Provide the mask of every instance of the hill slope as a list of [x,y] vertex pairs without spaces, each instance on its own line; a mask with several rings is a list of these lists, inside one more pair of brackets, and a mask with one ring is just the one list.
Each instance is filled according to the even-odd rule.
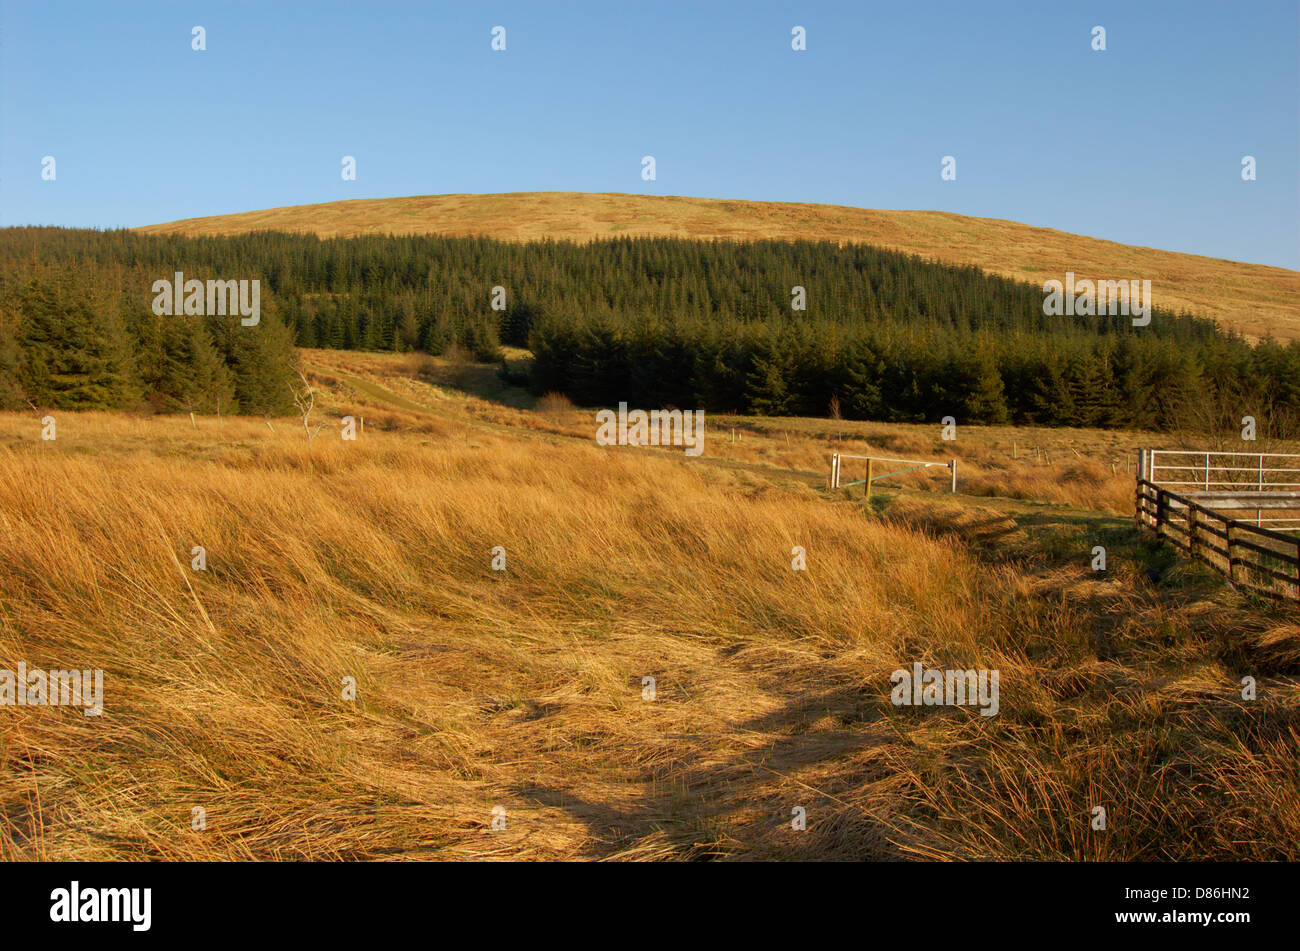
[[802,238],[874,244],[1037,283],[1050,278],[1062,279],[1067,269],[1090,279],[1150,279],[1156,306],[1214,317],[1227,327],[1255,337],[1268,333],[1285,340],[1300,339],[1300,271],[1137,247],[1003,220],[967,217],[938,211],[873,210],[843,206],[617,194],[557,193],[512,193],[353,200],[190,219],[136,229],[145,233],[202,235],[227,234],[265,229],[310,232],[326,237],[381,233],[410,234],[480,235],[509,240],[582,240],[645,235],[741,240]]

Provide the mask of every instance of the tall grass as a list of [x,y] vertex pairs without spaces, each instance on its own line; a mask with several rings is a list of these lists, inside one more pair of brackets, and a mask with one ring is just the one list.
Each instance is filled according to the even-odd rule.
[[[1055,555],[1018,530],[995,542],[1000,514],[903,498],[881,516],[808,486],[757,480],[747,471],[480,424],[461,406],[462,419],[429,417],[416,429],[402,413],[350,443],[328,428],[310,451],[290,424],[61,414],[58,441],[40,444],[31,418],[0,415],[0,667],[104,668],[105,713],[93,718],[67,707],[0,707],[0,856],[11,859],[655,858],[1296,858],[1300,848],[1296,629],[1287,618],[1248,609],[1193,572],[1162,587],[1145,581],[1142,543],[1117,536],[1112,570],[1100,581],[1087,569],[1088,538],[1067,540]],[[889,673],[918,661],[929,667],[999,668],[1002,711],[986,719],[970,709],[893,707]],[[1260,700],[1240,700],[1242,674],[1260,678]],[[1108,832],[1089,829],[1093,806],[1108,808]],[[789,825],[796,805],[808,809],[807,831]],[[207,571],[190,568],[194,546],[206,549]],[[806,550],[807,571],[791,569],[794,546]],[[504,807],[506,828],[492,831],[493,807]],[[356,678],[356,700],[343,699],[344,678]],[[496,547],[505,548],[505,571],[491,568]]]

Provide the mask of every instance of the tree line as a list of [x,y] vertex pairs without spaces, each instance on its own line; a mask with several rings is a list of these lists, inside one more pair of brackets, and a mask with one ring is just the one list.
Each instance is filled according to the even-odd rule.
[[[1124,315],[1046,316],[1042,287],[881,248],[810,241],[733,242],[662,238],[517,243],[475,237],[375,236],[330,239],[272,232],[201,238],[49,228],[0,230],[0,387],[49,394],[77,375],[78,360],[101,381],[77,390],[78,405],[143,396],[161,408],[210,407],[217,395],[250,413],[285,407],[290,346],[445,353],[457,348],[481,360],[499,359],[501,343],[530,348],[534,358],[526,383],[537,393],[562,392],[581,405],[673,406],[770,415],[828,415],[896,421],[936,421],[947,415],[966,422],[1158,428],[1217,426],[1249,413],[1273,436],[1291,436],[1300,410],[1300,344],[1253,343],[1221,330],[1208,318],[1153,309],[1149,325],[1135,328]],[[241,336],[237,320],[152,317],[150,284],[177,271],[189,277],[261,279],[265,333]],[[68,352],[61,367],[51,365],[54,340]]]
[[1266,341],[1255,346],[1223,334],[1189,345],[1175,337],[1132,333],[1047,335],[1023,331],[964,330],[890,322],[717,324],[699,320],[641,321],[622,324],[600,319],[545,322],[533,331],[531,384],[535,392],[562,391],[579,405],[611,405],[619,399],[643,406],[705,407],[712,410],[767,415],[825,416],[834,411],[845,418],[902,422],[937,422],[947,416],[970,423],[1217,431],[1239,429],[1244,415],[1254,416],[1262,434],[1277,438],[1300,437],[1300,346]]
[[242,327],[238,317],[157,316],[122,274],[107,268],[84,268],[28,262],[21,267],[0,269],[0,409],[119,409],[170,412],[283,415],[293,410],[292,388],[296,362],[292,332],[264,309],[257,327]]

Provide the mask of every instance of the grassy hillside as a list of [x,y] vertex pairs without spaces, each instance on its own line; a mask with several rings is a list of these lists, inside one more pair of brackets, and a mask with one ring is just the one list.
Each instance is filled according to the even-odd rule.
[[[1286,609],[1255,605],[1138,534],[1126,513],[1128,434],[969,428],[941,445],[933,427],[710,417],[705,455],[594,445],[591,414],[502,388],[489,368],[420,357],[306,353],[326,425],[309,452],[299,422],[59,412],[58,440],[41,442],[37,414],[0,414],[0,656],[50,668],[104,667],[104,715],[47,707],[6,708],[0,771],[0,858],[1013,858],[1070,859],[1300,858],[1299,629]],[[960,455],[980,497],[883,489],[872,503],[822,490],[826,451],[834,445]],[[986,719],[969,708],[904,708],[889,703],[890,671],[912,663],[1000,669],[1001,712]],[[365,417],[359,440],[340,439],[341,414]],[[1049,492],[1087,504],[1086,510],[1031,501]],[[1089,570],[1092,545],[1109,548],[1108,572]],[[1259,677],[1259,700],[1241,701],[1239,679]],[[807,548],[808,571],[790,570],[793,545]],[[1108,809],[1108,831],[1089,830],[1095,805]],[[190,569],[192,546],[207,548],[207,571]],[[793,807],[807,809],[807,831],[790,828]],[[506,571],[490,569],[493,547],[506,548]],[[1030,502],[991,497],[1009,483]],[[356,700],[342,698],[343,678],[356,678]],[[191,827],[194,807],[206,809],[206,829]]]
[[1213,316],[1224,326],[1257,338],[1268,332],[1283,340],[1300,339],[1300,273],[1291,270],[1132,246],[996,219],[973,218],[943,212],[876,210],[840,206],[620,194],[520,193],[495,195],[450,195],[344,201],[191,219],[137,229],[145,232],[208,235],[267,229],[312,232],[326,237],[381,233],[408,234],[482,235],[510,240],[566,239],[580,241],[626,235],[654,235],[737,240],[806,238],[879,245],[1038,283],[1050,278],[1062,279],[1067,269],[1090,279],[1150,279],[1155,306]]

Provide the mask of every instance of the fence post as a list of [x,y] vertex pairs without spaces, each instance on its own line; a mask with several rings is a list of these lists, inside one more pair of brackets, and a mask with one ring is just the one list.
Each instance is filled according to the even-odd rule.
[[[1262,453],[1259,457],[1258,491],[1262,493],[1263,489],[1263,465],[1264,457]],[[1258,528],[1262,526],[1262,510],[1257,509],[1257,519],[1256,523]]]
[[871,487],[873,475],[873,468],[874,460],[869,458],[868,460],[867,473],[865,487],[865,498],[869,501],[871,494]]
[[1155,530],[1157,535],[1163,534],[1162,528],[1165,523],[1165,515],[1167,504],[1164,490],[1156,488],[1156,519]]
[[953,458],[951,462],[951,492],[956,495],[957,489],[957,459]]
[[1210,486],[1210,452],[1205,453],[1206,459],[1205,489],[1208,493]]
[[1194,503],[1189,503],[1186,513],[1189,555],[1194,559],[1202,558],[1198,541],[1197,531],[1199,522],[1198,517],[1198,506]]
[[830,485],[831,490],[837,489],[839,481],[838,477],[839,461],[839,453],[833,453],[831,462]]

